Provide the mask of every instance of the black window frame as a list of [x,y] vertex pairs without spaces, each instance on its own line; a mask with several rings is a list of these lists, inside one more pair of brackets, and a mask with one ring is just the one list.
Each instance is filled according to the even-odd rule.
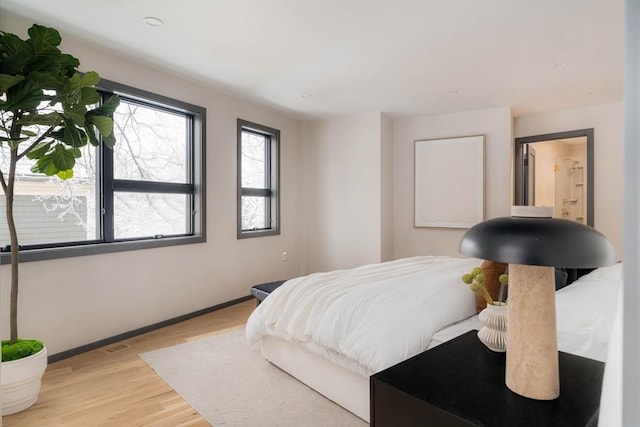
[[[113,152],[102,143],[98,149],[99,174],[97,178],[99,191],[98,210],[100,234],[100,239],[74,242],[68,242],[26,246],[20,250],[20,262],[36,261],[137,250],[206,242],[206,108],[108,80],[102,79],[96,86],[103,100],[116,93],[123,99],[149,107],[184,114],[188,117],[189,154],[191,163],[187,172],[189,176],[188,183],[170,183],[114,179],[113,174]],[[114,209],[113,202],[113,193],[117,191],[176,194],[189,194],[191,205],[191,219],[188,233],[176,236],[157,235],[150,237],[114,239],[113,220]],[[3,247],[0,256],[0,265],[10,264],[10,253]]]
[[[280,130],[238,118],[237,123],[237,239],[279,235],[281,231],[280,208],[280,148],[281,134]],[[242,135],[244,131],[258,134],[268,139],[265,149],[265,157],[268,161],[265,167],[266,188],[252,188],[242,187]],[[265,206],[267,221],[272,225],[267,228],[246,230],[242,229],[242,196],[265,197],[268,201]]]

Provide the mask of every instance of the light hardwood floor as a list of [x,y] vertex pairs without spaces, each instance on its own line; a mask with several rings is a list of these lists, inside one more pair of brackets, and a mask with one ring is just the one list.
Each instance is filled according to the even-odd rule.
[[17,414],[2,417],[2,427],[19,426],[76,426],[80,427],[109,426],[209,426],[207,422],[157,375],[138,355],[145,352],[181,343],[245,324],[256,303],[251,300],[98,349],[51,364],[45,372],[38,402],[30,408]]

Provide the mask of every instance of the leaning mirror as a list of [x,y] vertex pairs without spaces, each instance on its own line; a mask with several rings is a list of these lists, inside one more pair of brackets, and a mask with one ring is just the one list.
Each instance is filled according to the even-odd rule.
[[514,193],[516,205],[547,206],[554,206],[554,217],[567,219],[593,226],[594,222],[594,209],[593,186],[594,182],[593,163],[594,152],[593,129],[578,130],[516,138],[515,143]]

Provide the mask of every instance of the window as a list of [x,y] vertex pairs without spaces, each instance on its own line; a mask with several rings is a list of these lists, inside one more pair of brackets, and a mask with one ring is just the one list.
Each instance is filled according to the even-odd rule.
[[[117,140],[114,148],[86,146],[74,169],[74,178],[65,181],[30,172],[31,164],[24,158],[19,164],[14,213],[21,247],[21,261],[35,260],[200,242],[205,241],[204,185],[205,109],[199,107],[115,83],[102,80],[99,89],[104,102],[113,92],[120,96],[120,104],[114,115],[114,132]],[[4,213],[5,197],[0,197],[0,242],[8,242],[8,230]],[[3,264],[9,262],[8,246],[1,247]],[[7,154],[5,150],[0,161],[5,161]]]
[[237,237],[242,238],[280,234],[279,213],[279,149],[280,131],[275,129],[238,119],[238,202]]

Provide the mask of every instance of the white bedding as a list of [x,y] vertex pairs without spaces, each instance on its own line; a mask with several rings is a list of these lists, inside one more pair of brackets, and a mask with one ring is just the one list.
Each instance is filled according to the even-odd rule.
[[301,345],[309,351],[330,360],[335,360],[345,368],[365,376],[384,369],[423,351],[430,344],[433,333],[445,327],[475,314],[475,297],[461,281],[461,275],[480,264],[480,260],[443,257],[424,256],[402,259],[385,263],[368,265],[352,269],[313,274],[288,281],[277,289],[257,307],[247,322],[247,338],[250,343],[257,342],[263,336],[270,335]]
[[[447,282],[446,292],[464,290],[459,296],[463,304],[444,303],[450,299],[435,292],[437,299],[425,304],[424,299],[432,290],[418,296],[405,294],[406,298],[400,298],[396,293],[409,292],[398,287],[388,300],[383,296],[376,297],[369,292],[353,290],[353,298],[346,298],[350,291],[338,297],[337,300],[345,299],[341,307],[347,307],[345,313],[351,313],[349,304],[353,304],[357,312],[363,309],[369,304],[375,304],[375,320],[364,315],[364,320],[372,320],[373,341],[387,349],[404,343],[404,356],[394,355],[401,361],[424,349],[433,347],[473,329],[479,329],[482,325],[475,314],[475,297],[465,286],[461,286],[460,275],[479,264],[479,260],[457,260],[461,263],[451,263],[445,258],[427,257],[423,262],[428,265]],[[279,316],[275,311],[285,307],[287,299],[272,298],[281,291],[277,290],[253,312],[247,327],[247,335],[252,342],[260,341],[263,353],[267,359],[309,386],[363,419],[369,422],[369,375],[377,369],[366,368],[359,362],[342,356],[339,352],[314,343],[313,335],[302,334],[305,341],[299,343],[281,329],[286,329],[284,324],[277,326]],[[556,293],[558,340],[558,350],[606,362],[609,337],[616,311],[618,298],[622,282],[622,263],[598,269]],[[457,314],[444,316],[441,320],[454,318],[463,313],[467,314],[463,320],[453,321],[433,333],[433,323],[428,326],[426,335],[419,334],[409,319],[418,316],[420,323],[431,318],[428,312],[435,304],[444,310],[453,307]],[[421,339],[431,333],[433,338],[423,346],[422,341],[417,345],[406,343],[411,336]],[[378,286],[393,288],[399,285],[391,285],[383,280],[370,289],[379,292]],[[279,287],[285,295],[295,292],[286,285]],[[380,307],[379,303],[394,306],[401,303],[391,311]],[[438,271],[445,267],[453,270],[450,275]],[[363,298],[367,304],[354,303],[354,298]],[[263,322],[266,318],[275,323],[268,328]],[[333,310],[326,310],[324,316],[334,316]],[[350,335],[342,328],[338,328],[340,335]],[[409,283],[419,279],[409,274]],[[421,291],[432,286],[416,286]],[[397,321],[390,320],[390,315],[398,316]],[[414,332],[401,334],[404,328]],[[380,325],[387,327],[378,331]],[[405,312],[414,316],[404,316]],[[397,362],[385,362],[390,365]]]
[[623,264],[619,263],[612,266],[599,268],[579,279],[573,284],[561,289],[556,292],[556,308],[558,339],[558,350],[606,362],[609,341],[618,304],[618,293],[622,288],[622,274]]
[[[617,306],[618,294],[622,285],[622,262],[612,266],[599,268],[556,292],[556,316],[558,340],[558,350],[565,352],[601,361],[606,361],[608,345]],[[476,315],[451,325],[439,331],[434,336],[428,348],[434,347],[473,329],[480,329],[482,324]]]

